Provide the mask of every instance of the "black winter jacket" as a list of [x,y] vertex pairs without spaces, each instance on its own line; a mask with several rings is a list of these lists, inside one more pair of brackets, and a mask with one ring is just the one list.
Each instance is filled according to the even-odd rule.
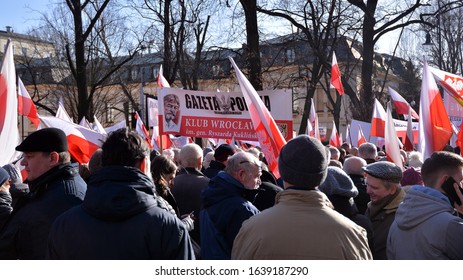
[[118,166],[105,166],[92,175],[89,180],[87,193],[83,204],[68,211],[59,217],[54,224],[50,234],[48,249],[48,257],[52,259],[184,259],[195,259],[189,235],[182,223],[176,216],[161,208],[151,180],[137,168]]

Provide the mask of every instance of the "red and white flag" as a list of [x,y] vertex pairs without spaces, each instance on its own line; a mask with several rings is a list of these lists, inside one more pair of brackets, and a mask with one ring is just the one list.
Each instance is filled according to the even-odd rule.
[[386,113],[383,107],[379,101],[375,98],[375,104],[373,113],[372,118],[371,126],[370,137],[373,136],[384,138],[385,137],[386,119],[387,118]]
[[443,87],[445,92],[446,92],[451,96],[463,107],[463,77],[447,72],[428,66],[430,71],[434,77],[436,82],[437,82]]
[[337,131],[334,120],[333,119],[333,124],[330,138],[329,143],[329,145],[336,147],[342,146],[341,145],[341,140]]
[[409,107],[411,110],[411,114],[414,119],[419,120],[419,116],[413,108],[410,108],[410,104],[396,91],[394,90],[390,87],[388,87],[388,92],[391,97],[392,100],[397,114],[408,115]]
[[88,128],[64,120],[56,117],[51,116],[41,117],[40,115],[41,125],[42,128],[51,127],[58,128],[64,131],[67,137],[68,143],[68,148],[71,155],[73,159],[82,164],[88,163],[90,159],[93,154],[102,144],[104,140],[106,135],[96,132]]
[[358,140],[357,147],[360,147],[360,145],[367,142],[366,138],[363,133],[361,126],[359,124],[358,136]]
[[409,106],[409,110],[407,124],[407,129],[405,138],[404,149],[406,151],[413,151],[414,149],[414,139],[413,132],[412,127],[413,129],[412,118],[412,114],[411,110],[412,110],[411,106]]
[[385,149],[387,160],[394,163],[403,169],[403,163],[400,152],[399,141],[395,130],[395,126],[392,118],[391,107],[390,103],[388,103],[387,108],[386,128],[385,133]]
[[40,122],[38,115],[37,110],[30,96],[21,79],[18,76],[18,112],[20,115],[28,117],[28,118],[34,125],[37,129]]
[[[317,118],[317,112],[316,114],[313,98],[311,98],[311,105],[307,126],[308,135],[312,137],[316,137],[316,135],[317,131],[315,130]],[[318,134],[318,139],[320,140],[319,136]],[[319,132],[318,133],[319,135]]]
[[0,149],[2,150],[0,154],[0,166],[13,162],[20,154],[14,149],[20,143],[20,137],[18,127],[18,101],[16,89],[16,75],[13,54],[13,47],[11,41],[8,40],[3,59],[3,61],[0,72]]
[[136,132],[145,139],[151,149],[153,146],[150,139],[149,133],[146,128],[138,113],[139,112],[135,112],[136,126]]
[[158,83],[158,87],[161,88],[165,87],[170,88],[170,86],[168,82],[163,75],[163,69],[161,64],[159,71],[157,83]]
[[348,124],[346,130],[345,142],[351,145],[352,145],[350,128],[350,124]]
[[55,116],[58,118],[62,119],[71,123],[73,123],[73,121],[72,119],[66,111],[64,107],[63,101],[61,96],[59,99],[58,106],[58,108]]
[[104,128],[99,121],[95,115],[94,116],[93,130],[102,134],[107,134],[106,130]]
[[237,66],[232,58],[230,56],[229,58],[235,70],[236,76],[239,82],[241,90],[247,104],[253,125],[255,130],[261,147],[267,161],[270,171],[274,174],[276,178],[280,177],[278,166],[278,158],[280,150],[287,143],[280,131],[273,118],[254,88]]
[[453,133],[450,121],[436,83],[426,61],[424,62],[420,103],[420,114],[419,133],[419,145],[418,149],[422,154],[424,159],[429,158],[433,152],[442,150],[449,141]]
[[173,145],[172,139],[171,141],[170,136],[171,135],[167,134],[159,135],[159,129],[158,125],[153,127],[153,132],[151,140],[151,144],[153,148],[159,151],[171,148]]
[[344,89],[342,83],[341,77],[341,73],[339,68],[335,54],[335,52],[333,52],[332,63],[331,75],[330,88],[335,88],[341,96],[344,94]]

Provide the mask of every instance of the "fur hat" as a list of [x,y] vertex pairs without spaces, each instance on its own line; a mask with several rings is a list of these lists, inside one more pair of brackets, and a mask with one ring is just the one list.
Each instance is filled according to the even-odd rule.
[[16,151],[29,152],[61,152],[68,151],[68,144],[67,139],[65,133],[61,129],[55,128],[44,128],[34,132],[27,137],[20,145],[16,147]]
[[223,162],[227,160],[229,156],[230,156],[236,153],[236,151],[231,145],[227,144],[221,144],[214,152],[214,157],[216,161]]
[[341,169],[337,167],[328,166],[327,172],[327,176],[324,182],[319,186],[319,190],[323,192],[327,195],[338,195],[342,196],[355,198],[358,194],[358,189],[354,184],[351,178]]
[[278,166],[281,177],[284,181],[296,186],[302,187],[313,188],[320,185],[325,180],[329,161],[327,157],[326,149],[318,139],[310,137],[306,135],[299,135],[286,143],[281,150],[278,160]]

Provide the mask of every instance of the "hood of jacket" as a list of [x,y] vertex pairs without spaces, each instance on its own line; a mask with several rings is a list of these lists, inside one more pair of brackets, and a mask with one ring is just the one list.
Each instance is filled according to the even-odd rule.
[[420,224],[424,221],[435,215],[445,212],[453,213],[454,210],[446,196],[440,192],[432,188],[420,186],[413,186],[407,193],[404,198],[403,202],[398,209],[396,213],[395,220],[399,228],[406,230],[413,228]]
[[246,189],[240,182],[227,173],[222,171],[210,180],[208,187],[202,192],[203,207],[207,207],[213,205],[228,198],[232,197],[241,196],[247,200],[252,202],[259,191],[260,190],[250,190]]
[[107,166],[100,169],[91,176],[87,186],[87,192],[82,206],[85,211],[96,218],[109,221],[120,221],[145,211],[149,208],[157,206],[157,197],[154,191],[154,185],[150,178],[136,168],[124,166]]

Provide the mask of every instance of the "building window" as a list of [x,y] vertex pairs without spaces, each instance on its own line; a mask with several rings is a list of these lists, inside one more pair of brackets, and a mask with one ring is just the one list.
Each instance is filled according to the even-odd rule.
[[22,54],[24,57],[28,57],[27,56],[28,49],[26,47],[22,47],[21,50],[22,50]]
[[293,63],[295,60],[295,50],[293,49],[286,49],[286,62],[289,63]]
[[113,121],[113,109],[111,105],[107,103],[106,104],[106,109],[105,107],[106,113],[106,122],[108,123],[112,123]]
[[138,70],[137,68],[133,68],[131,71],[131,80],[134,81],[137,79],[138,74]]
[[220,65],[213,65],[212,68],[212,72],[214,77],[219,76],[223,73],[222,69]]

